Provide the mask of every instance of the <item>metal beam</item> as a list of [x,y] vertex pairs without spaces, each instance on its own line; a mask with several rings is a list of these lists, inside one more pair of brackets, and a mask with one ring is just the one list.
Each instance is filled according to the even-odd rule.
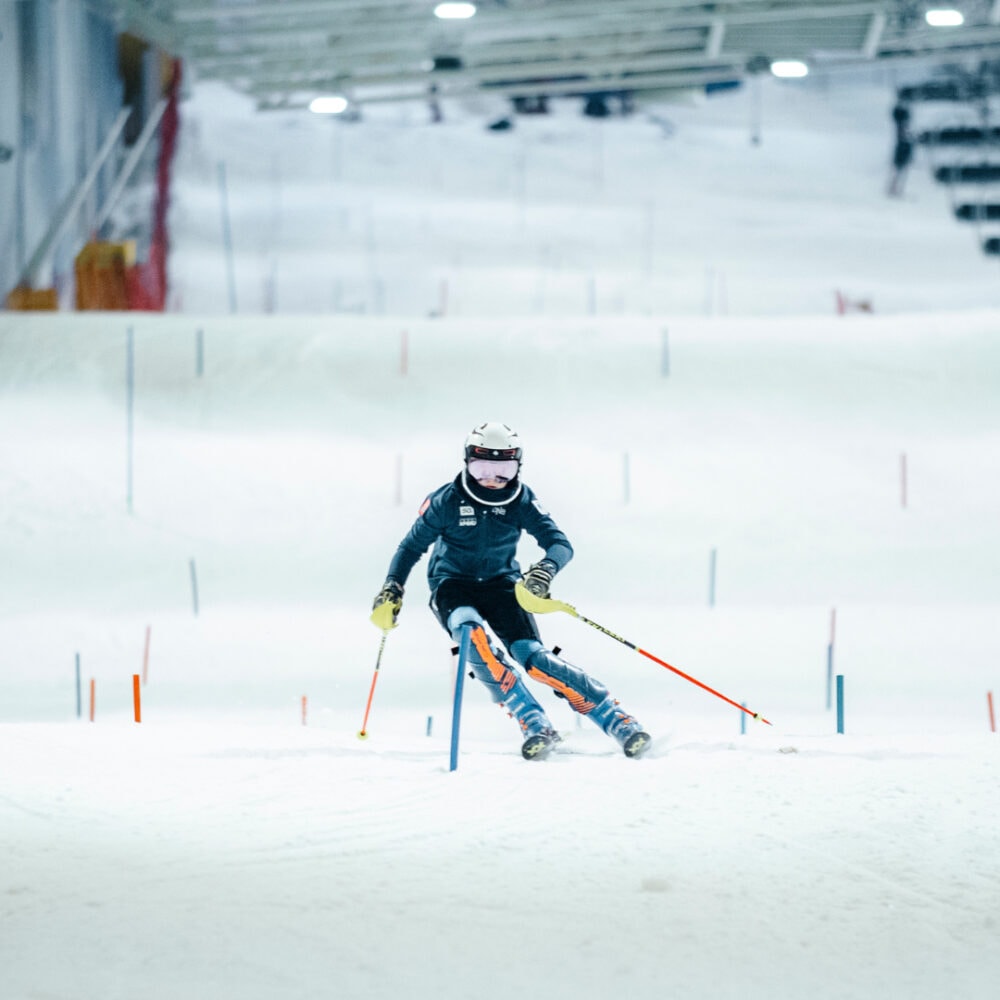
[[119,113],[83,178],[58,207],[46,232],[22,273],[19,285],[32,288],[41,270],[75,218],[97,179],[103,166],[114,150],[131,113],[131,108],[123,108]]
[[253,74],[254,84],[265,90],[287,85],[298,88],[339,89],[362,86],[397,84],[401,86],[416,85],[437,86],[443,93],[455,86],[478,86],[484,88],[507,85],[518,88],[522,92],[546,92],[551,82],[575,77],[574,89],[600,89],[605,79],[621,81],[654,73],[683,69],[729,67],[734,63],[733,57],[708,57],[700,51],[694,56],[690,54],[656,58],[624,60],[615,59],[529,63],[516,66],[496,66],[468,71],[461,70],[438,73],[421,72],[406,74],[373,71],[348,74],[321,69],[292,78],[284,74]]
[[[745,71],[745,56],[727,66],[723,65],[704,70],[693,68],[626,79],[609,79],[598,81],[552,83],[533,91],[523,86],[507,85],[488,88],[490,94],[511,98],[531,93],[542,92],[551,97],[623,92],[662,93],[700,89],[709,84],[741,79]],[[307,108],[309,99],[298,92],[280,96],[252,89],[248,93],[257,97],[260,110]],[[403,92],[361,94],[360,104],[366,104],[417,101],[427,101],[431,96],[427,86]],[[484,92],[473,78],[458,85],[447,86],[435,93],[436,97],[453,97]]]
[[876,12],[872,17],[861,50],[863,56],[869,59],[874,58],[877,53],[879,43],[884,33],[887,22],[887,16],[882,12]]
[[720,17],[711,21],[705,46],[705,52],[706,56],[713,58],[718,56],[721,52],[726,30],[726,24],[724,19]]
[[112,212],[153,136],[168,105],[167,100],[161,99],[145,124],[139,136],[133,145],[121,169],[94,220],[93,229],[99,233]]

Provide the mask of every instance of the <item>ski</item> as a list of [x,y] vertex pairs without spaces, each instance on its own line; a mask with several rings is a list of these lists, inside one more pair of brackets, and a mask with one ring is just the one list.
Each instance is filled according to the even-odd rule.
[[[599,756],[606,757],[615,756],[616,752],[610,749],[603,752],[573,746],[572,739],[568,742],[556,732],[534,734],[525,739],[521,748],[522,756],[527,760],[541,760],[553,755],[578,755],[594,757]],[[621,747],[620,751],[629,759],[636,759],[646,754],[652,747],[653,741],[651,736],[644,731],[638,731],[630,736]]]

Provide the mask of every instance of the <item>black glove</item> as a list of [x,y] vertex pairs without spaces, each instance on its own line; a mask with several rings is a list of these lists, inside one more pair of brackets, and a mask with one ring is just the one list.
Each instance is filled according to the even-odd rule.
[[522,579],[522,583],[529,592],[538,598],[547,598],[549,594],[549,589],[551,582],[558,570],[557,566],[552,560],[543,559],[530,567]]
[[397,626],[398,617],[401,607],[404,588],[395,580],[387,579],[374,601],[372,613],[370,619],[376,626],[386,631]]

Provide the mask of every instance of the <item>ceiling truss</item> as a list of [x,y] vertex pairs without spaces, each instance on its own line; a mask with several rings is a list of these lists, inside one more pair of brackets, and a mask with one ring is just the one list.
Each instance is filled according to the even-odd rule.
[[929,4],[910,0],[721,0],[714,3],[660,0],[479,0],[476,17],[463,21],[442,21],[434,17],[432,0],[90,0],[112,11],[121,27],[184,59],[187,70],[197,80],[220,80],[253,97],[261,109],[303,107],[316,95],[339,93],[358,104],[429,99],[488,92],[509,98],[626,93],[640,98],[742,81],[776,59],[794,59],[834,67],[887,59],[937,61],[1000,58],[1000,0],[964,0],[965,26],[946,29],[930,28],[922,17]]

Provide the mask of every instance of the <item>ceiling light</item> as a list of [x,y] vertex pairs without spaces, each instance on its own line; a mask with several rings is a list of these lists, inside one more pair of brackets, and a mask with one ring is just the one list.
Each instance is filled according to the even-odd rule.
[[771,63],[770,70],[773,75],[782,78],[798,78],[805,77],[808,73],[808,66],[804,62],[797,60],[780,60]]
[[441,19],[467,19],[473,17],[476,12],[476,8],[475,4],[466,2],[442,2],[437,5],[434,10],[434,15]]
[[964,16],[960,11],[953,9],[934,9],[926,11],[925,18],[928,25],[936,27],[959,26],[964,23]]
[[320,96],[312,100],[309,105],[309,110],[314,113],[319,114],[341,114],[347,109],[348,105],[347,99],[341,96]]

